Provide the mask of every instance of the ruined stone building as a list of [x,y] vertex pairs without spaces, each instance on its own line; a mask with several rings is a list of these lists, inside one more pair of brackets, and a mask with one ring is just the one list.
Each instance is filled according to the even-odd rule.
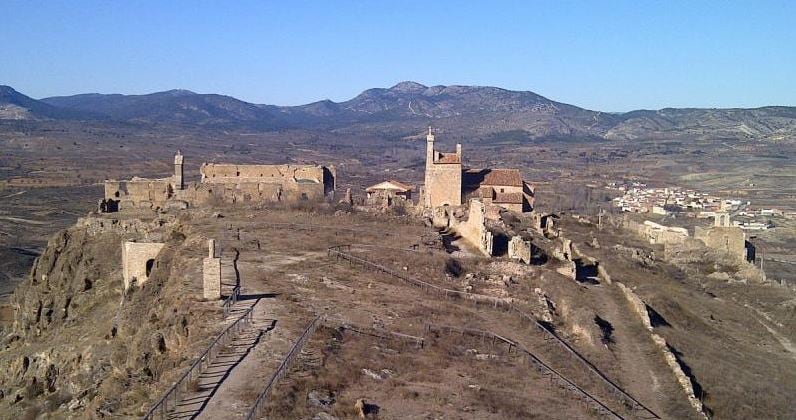
[[716,213],[714,220],[714,226],[708,227],[696,227],[694,237],[704,243],[709,247],[726,253],[740,260],[745,260],[747,256],[746,247],[745,235],[742,229],[736,226],[732,226],[730,216],[726,213]]
[[333,168],[315,165],[248,165],[203,163],[200,170],[202,190],[206,190],[216,197],[226,202],[269,202],[307,200],[321,200],[329,194],[334,192],[336,175]]
[[515,169],[463,169],[462,145],[457,144],[455,153],[438,152],[434,147],[435,137],[429,126],[426,156],[425,181],[423,193],[423,205],[427,208],[434,208],[442,206],[459,206],[466,200],[474,198],[482,201],[488,208],[487,214],[497,213],[497,207],[517,212],[527,212],[532,210],[534,193],[532,186],[524,181],[519,170]]
[[413,187],[410,185],[394,180],[389,180],[373,185],[365,189],[367,195],[366,198],[369,203],[386,202],[389,206],[393,200],[411,200]]
[[152,271],[156,265],[157,257],[161,250],[165,245],[164,243],[144,242],[133,242],[127,241],[122,244],[122,255],[123,277],[124,290],[129,289],[131,285],[141,285],[147,281]]
[[129,180],[106,180],[104,198],[99,204],[99,212],[110,212],[135,208],[155,209],[171,207],[182,208],[205,205],[217,202],[232,203],[245,203],[294,201],[303,200],[321,200],[333,194],[335,189],[336,175],[334,167],[315,165],[247,165],[204,163],[200,168],[201,182],[185,183],[183,170],[184,156],[178,151],[174,159],[174,174],[168,178],[148,179],[135,177]]

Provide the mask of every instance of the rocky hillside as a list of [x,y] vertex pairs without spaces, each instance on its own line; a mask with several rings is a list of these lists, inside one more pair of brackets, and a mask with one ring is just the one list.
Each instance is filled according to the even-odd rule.
[[589,110],[554,101],[529,91],[512,91],[488,86],[426,86],[413,82],[401,82],[390,88],[371,88],[348,101],[336,102],[326,100],[299,106],[281,106],[252,104],[228,96],[196,93],[184,90],[174,90],[143,95],[91,94],[47,98],[37,101],[4,87],[6,93],[0,92],[0,119],[58,118],[109,119],[115,121],[155,124],[188,124],[220,127],[226,129],[248,129],[271,130],[289,128],[332,130],[339,132],[394,137],[417,135],[420,127],[431,124],[458,135],[488,137],[507,132],[519,132],[528,139],[551,137],[622,139],[666,138],[793,140],[796,136],[796,107],[767,107],[752,109],[705,109],[693,108],[631,111],[626,113],[608,113]]
[[[14,292],[13,304],[18,308],[12,329],[5,332],[0,353],[0,411],[10,418],[16,415],[32,418],[45,414],[58,418],[138,417],[144,413],[151,402],[151,387],[165,373],[175,371],[208,335],[207,327],[218,314],[216,306],[206,306],[190,297],[191,285],[182,282],[186,266],[194,266],[199,257],[186,252],[184,247],[199,246],[177,226],[167,223],[163,229],[143,225],[99,226],[95,223],[80,223],[53,236],[28,277]],[[141,238],[142,233],[151,240],[165,240],[166,244],[147,283],[124,294],[121,289],[121,240],[134,237]]]

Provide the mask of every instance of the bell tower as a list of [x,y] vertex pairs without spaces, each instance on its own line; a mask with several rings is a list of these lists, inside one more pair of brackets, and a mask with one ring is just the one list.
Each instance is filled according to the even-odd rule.
[[432,176],[432,168],[434,164],[434,144],[435,138],[432,127],[430,125],[428,128],[425,171],[424,192],[423,197],[424,203],[424,207],[431,207],[431,198],[430,187],[433,181]]

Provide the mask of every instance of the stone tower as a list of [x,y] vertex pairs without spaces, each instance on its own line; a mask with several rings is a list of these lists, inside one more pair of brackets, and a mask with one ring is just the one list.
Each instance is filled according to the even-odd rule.
[[446,205],[457,206],[462,205],[462,152],[461,145],[457,144],[455,153],[447,153],[439,152],[434,149],[435,136],[430,126],[427,137],[427,144],[424,191],[423,196],[424,206],[428,208],[434,208]]
[[175,153],[174,162],[174,190],[184,190],[183,167],[183,156],[179,150]]

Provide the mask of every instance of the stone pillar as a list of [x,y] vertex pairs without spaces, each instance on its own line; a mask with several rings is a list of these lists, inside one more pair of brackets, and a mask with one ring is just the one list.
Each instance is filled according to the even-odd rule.
[[175,172],[174,177],[174,190],[184,190],[183,169],[183,156],[179,150],[175,153],[174,164],[174,168]]
[[208,242],[209,253],[208,251],[208,257],[203,259],[203,297],[207,300],[217,300],[221,298],[221,259],[215,257],[215,241],[211,238]]

